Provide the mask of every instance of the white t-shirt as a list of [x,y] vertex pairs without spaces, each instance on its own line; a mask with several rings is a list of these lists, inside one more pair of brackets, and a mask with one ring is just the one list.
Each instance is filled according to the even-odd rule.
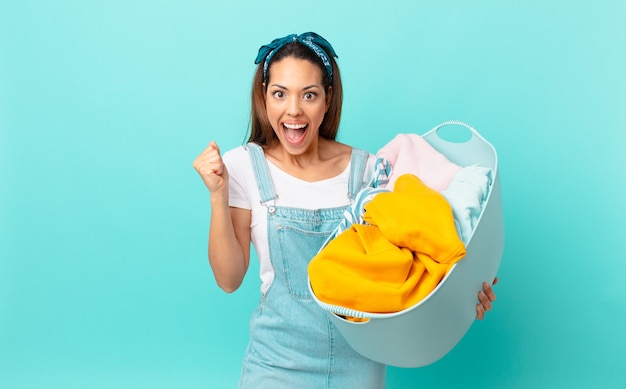
[[[252,210],[251,225],[251,240],[255,248],[260,264],[261,292],[265,293],[273,281],[274,271],[270,261],[267,225],[267,207],[260,203],[260,195],[249,153],[241,146],[227,152],[222,156],[229,175],[229,206]],[[319,209],[346,206],[350,204],[350,200],[347,195],[351,164],[350,162],[345,170],[337,176],[319,181],[309,182],[297,178],[283,171],[271,162],[267,161],[272,182],[278,198],[267,205],[272,205],[315,210]],[[368,183],[371,177],[376,156],[370,154],[367,161],[363,182]]]

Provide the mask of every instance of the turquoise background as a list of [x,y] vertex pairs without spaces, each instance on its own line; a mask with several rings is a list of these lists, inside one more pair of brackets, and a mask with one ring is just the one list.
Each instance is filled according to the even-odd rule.
[[626,388],[626,297],[624,256],[626,109],[626,1],[453,1],[431,2],[401,1],[230,1],[68,1],[1,0],[0,13],[0,388],[235,388],[246,341],[249,314],[258,300],[258,265],[254,261],[242,288],[229,296],[216,287],[206,256],[210,197],[190,163],[212,138],[225,150],[241,144],[248,123],[249,93],[257,47],[280,35],[314,30],[330,40],[338,53],[346,94],[339,140],[374,152],[399,132],[423,133],[443,121],[456,118],[471,123],[499,152],[507,239],[494,309],[485,321],[475,323],[456,348],[440,361],[422,369],[389,368],[388,388],[455,387],[474,388]]

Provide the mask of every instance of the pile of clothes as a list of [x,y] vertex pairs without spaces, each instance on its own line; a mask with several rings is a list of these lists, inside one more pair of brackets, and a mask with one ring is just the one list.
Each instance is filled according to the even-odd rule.
[[435,150],[420,135],[400,134],[377,153],[376,169],[369,187],[359,193],[351,209],[346,212],[345,219],[310,263],[308,270],[311,287],[317,299],[329,307],[337,307],[342,310],[372,313],[394,313],[413,306],[431,293],[454,264],[465,256],[465,247],[477,222],[488,194],[491,181],[491,169],[479,166],[460,167]]

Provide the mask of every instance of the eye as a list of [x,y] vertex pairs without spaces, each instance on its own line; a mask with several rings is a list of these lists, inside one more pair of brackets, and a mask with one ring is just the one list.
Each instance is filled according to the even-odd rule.
[[280,90],[277,90],[272,93],[272,94],[274,98],[281,99],[284,97],[284,92]]
[[304,99],[307,100],[312,100],[316,98],[317,94],[313,92],[306,92],[304,95]]

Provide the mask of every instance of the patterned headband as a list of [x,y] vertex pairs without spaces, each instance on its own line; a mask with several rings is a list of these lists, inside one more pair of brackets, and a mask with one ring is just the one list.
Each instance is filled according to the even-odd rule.
[[269,44],[261,47],[255,60],[255,64],[258,64],[265,59],[263,67],[263,78],[265,82],[267,79],[267,72],[269,64],[274,54],[282,47],[291,42],[299,42],[303,44],[313,51],[322,61],[332,83],[332,64],[324,48],[334,57],[339,58],[329,42],[314,32],[309,32],[299,35],[293,34],[280,38],[275,39]]

